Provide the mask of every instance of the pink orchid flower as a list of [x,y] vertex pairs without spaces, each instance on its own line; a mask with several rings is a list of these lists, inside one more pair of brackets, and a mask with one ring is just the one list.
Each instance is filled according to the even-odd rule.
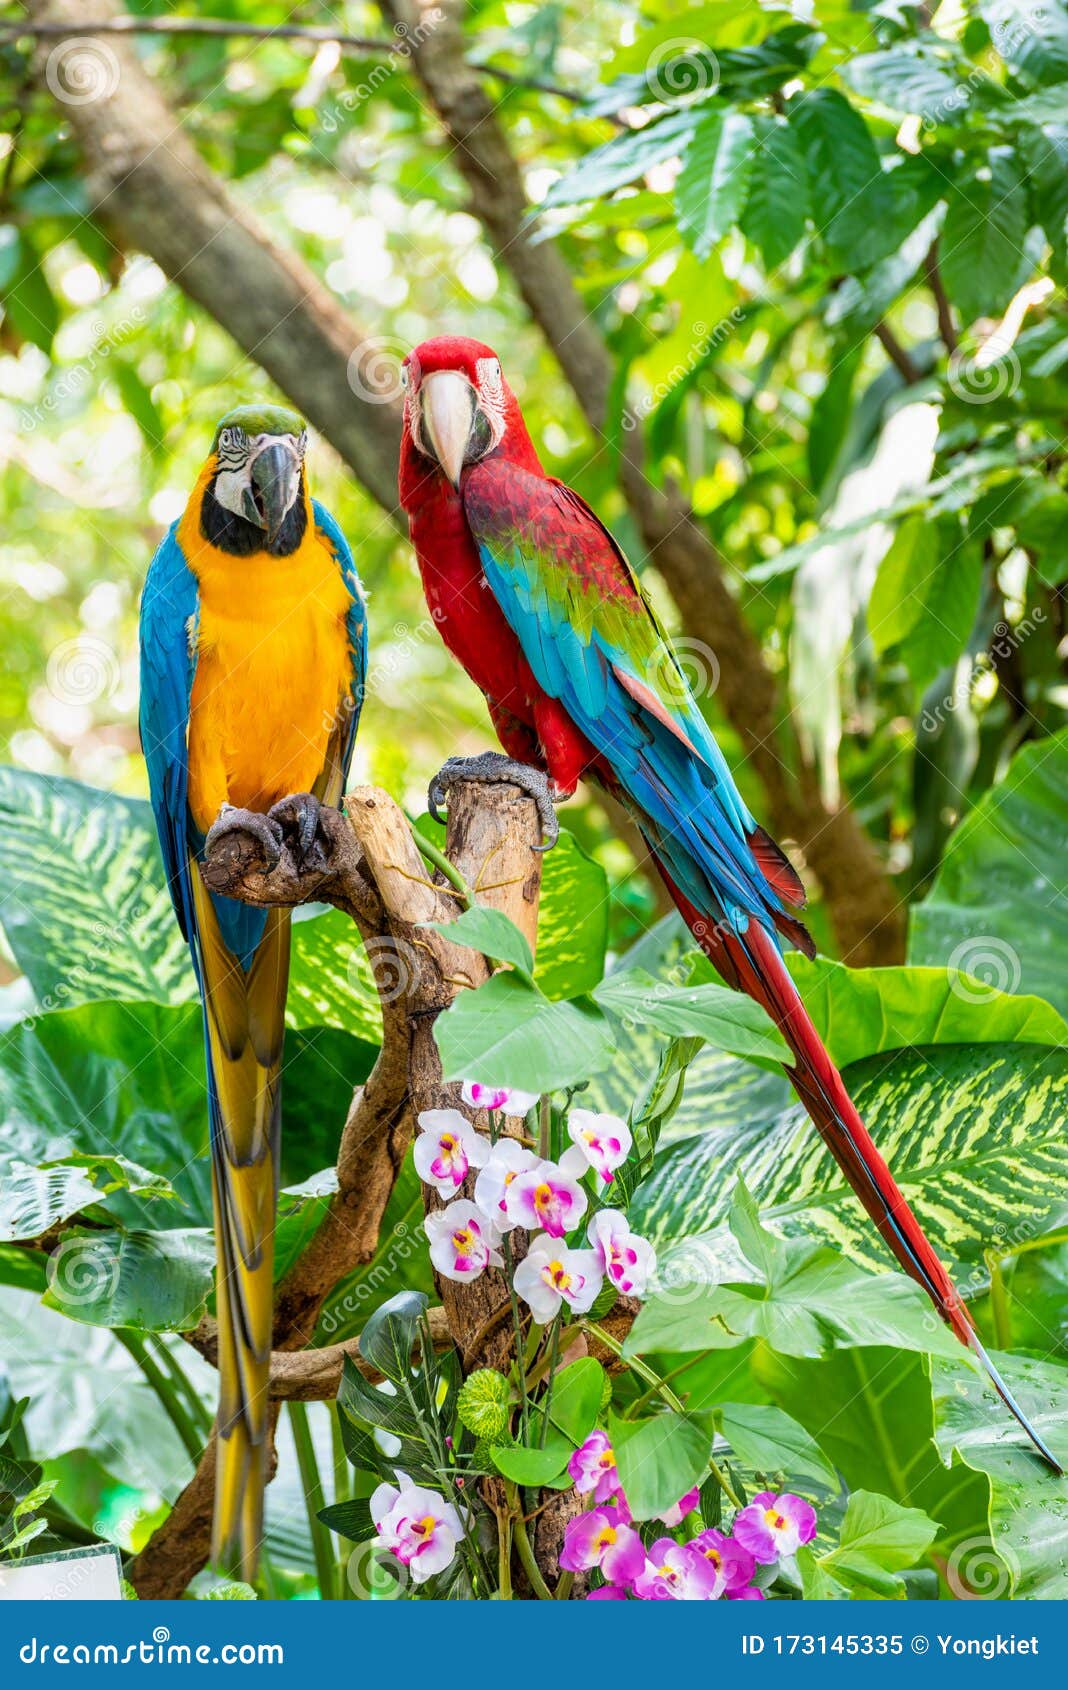
[[664,1512],[655,1517],[661,1521],[670,1528],[676,1528],[696,1508],[699,1500],[699,1487],[694,1487]]
[[409,1570],[413,1582],[420,1583],[449,1567],[464,1530],[457,1509],[436,1493],[413,1484],[406,1475],[398,1473],[399,1487],[386,1482],[378,1486],[370,1500],[370,1510],[377,1532],[377,1542],[396,1556]]
[[619,1515],[614,1507],[602,1507],[580,1515],[571,1520],[565,1528],[565,1542],[559,1557],[560,1569],[579,1572],[598,1567],[611,1584],[625,1586],[631,1584],[642,1571],[645,1563],[645,1553],[639,1536]]
[[656,1255],[653,1247],[648,1241],[631,1231],[625,1216],[617,1209],[603,1209],[594,1216],[587,1229],[588,1242],[598,1256],[605,1275],[623,1295],[643,1296],[656,1266]]
[[529,1170],[518,1175],[510,1184],[505,1195],[506,1214],[511,1223],[531,1230],[542,1229],[554,1238],[561,1238],[579,1224],[587,1208],[587,1197],[581,1187],[551,1162],[539,1161]]
[[561,1158],[561,1169],[578,1179],[590,1168],[594,1169],[606,1183],[611,1183],[615,1172],[624,1162],[632,1146],[632,1135],[626,1123],[617,1116],[575,1108],[570,1111],[567,1122],[567,1131],[573,1145]]
[[645,1568],[634,1581],[635,1595],[644,1600],[708,1600],[714,1597],[716,1578],[712,1566],[704,1556],[687,1545],[681,1545],[668,1536],[656,1541],[648,1550]]
[[625,1589],[609,1584],[587,1592],[586,1600],[617,1600],[624,1601],[628,1599]]
[[729,1599],[763,1599],[764,1592],[749,1587],[755,1564],[753,1555],[739,1543],[715,1528],[709,1528],[692,1539],[688,1547],[704,1556],[713,1568],[716,1584],[713,1593],[715,1597],[724,1596]]
[[490,1087],[475,1081],[464,1081],[462,1089],[462,1100],[471,1107],[492,1111],[499,1110],[510,1116],[523,1117],[539,1100],[539,1094],[532,1094],[514,1088]]
[[623,1519],[630,1521],[630,1513],[622,1494],[614,1452],[605,1432],[595,1429],[569,1458],[568,1471],[579,1494],[592,1494],[595,1505],[601,1505],[614,1502]]
[[503,1259],[495,1247],[496,1237],[491,1220],[471,1200],[459,1199],[442,1210],[429,1213],[422,1223],[430,1244],[430,1258],[435,1268],[447,1279],[459,1282],[468,1282],[478,1277],[487,1266],[503,1267]]
[[529,1172],[539,1166],[539,1157],[510,1137],[501,1137],[492,1148],[488,1159],[477,1176],[474,1191],[475,1201],[486,1215],[492,1217],[497,1231],[502,1237],[520,1223],[508,1216],[506,1199],[509,1188],[518,1175]]
[[446,1199],[455,1195],[466,1178],[470,1169],[484,1166],[491,1153],[490,1143],[455,1109],[423,1111],[417,1118],[418,1132],[413,1149],[414,1164],[420,1179],[435,1189],[439,1196]]
[[799,1547],[811,1541],[816,1536],[817,1520],[815,1509],[802,1499],[790,1493],[777,1494],[769,1491],[760,1493],[736,1515],[731,1532],[741,1545],[751,1553],[758,1565],[770,1565],[780,1558],[794,1555]]
[[574,1313],[585,1313],[591,1308],[601,1290],[603,1281],[597,1257],[592,1251],[568,1248],[543,1235],[532,1242],[527,1255],[514,1272],[515,1292],[527,1303],[536,1321],[543,1325],[552,1320],[565,1302]]

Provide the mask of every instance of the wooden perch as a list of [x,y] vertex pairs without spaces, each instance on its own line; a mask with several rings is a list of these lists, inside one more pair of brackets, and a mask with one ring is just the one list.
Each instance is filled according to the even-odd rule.
[[[271,1386],[274,1419],[282,1400],[317,1400],[335,1395],[345,1354],[355,1354],[354,1343],[309,1350],[323,1303],[342,1279],[375,1257],[381,1223],[419,1111],[458,1104],[460,1086],[444,1084],[433,1032],[435,1019],[461,991],[489,978],[487,959],[450,941],[425,924],[455,920],[464,903],[457,891],[426,865],[409,825],[395,802],[379,788],[363,787],[346,798],[343,812],[323,810],[327,868],[307,873],[298,866],[285,842],[278,863],[269,869],[259,841],[250,834],[228,833],[213,848],[202,870],[211,889],[257,905],[289,907],[319,899],[351,915],[372,958],[383,1012],[383,1044],[372,1073],[356,1091],[340,1136],[336,1190],[320,1227],[277,1288]],[[534,802],[515,787],[465,782],[450,790],[446,854],[479,902],[506,912],[534,945],[541,869],[539,822]],[[130,1578],[142,1599],[177,1599],[209,1556],[215,1455],[214,1434],[191,1482],[130,1568]],[[468,1367],[495,1331],[496,1311],[509,1295],[500,1274],[486,1275],[472,1286],[441,1284],[443,1308],[431,1322],[435,1342],[454,1342]],[[206,1320],[188,1339],[209,1361],[216,1362],[215,1323]]]

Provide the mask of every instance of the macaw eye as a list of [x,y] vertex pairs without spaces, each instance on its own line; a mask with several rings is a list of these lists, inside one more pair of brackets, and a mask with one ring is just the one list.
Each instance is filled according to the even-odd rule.
[[402,364],[400,371],[400,384],[402,389],[407,389],[409,385],[410,373],[407,364]]

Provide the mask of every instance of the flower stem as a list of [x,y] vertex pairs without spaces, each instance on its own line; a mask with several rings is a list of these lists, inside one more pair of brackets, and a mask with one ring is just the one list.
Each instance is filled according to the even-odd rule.
[[548,1094],[543,1094],[540,1100],[539,1109],[539,1141],[538,1154],[542,1160],[549,1160],[551,1152],[551,1106]]
[[521,1394],[520,1412],[523,1443],[527,1443],[529,1434],[529,1408],[523,1350],[522,1326],[518,1300],[513,1284],[515,1265],[510,1234],[502,1240],[516,1345],[516,1367],[519,1379]]
[[324,1503],[323,1490],[310,1428],[307,1406],[303,1401],[291,1400],[288,1407],[304,1497],[321,1600],[334,1599],[334,1564],[329,1531],[318,1518],[318,1512]]
[[[675,1412],[685,1415],[685,1406],[664,1380],[644,1363],[633,1357],[624,1356],[622,1345],[600,1326],[591,1321],[585,1321],[585,1328],[626,1364],[633,1372],[650,1386],[653,1395],[658,1395]],[[726,1475],[710,1455],[709,1460],[710,1473],[736,1510],[744,1506]]]
[[553,1323],[550,1350],[549,1369],[539,1437],[539,1448],[544,1446],[548,1428],[554,1385],[559,1353],[560,1332],[562,1321],[562,1311],[558,1311]]
[[438,869],[453,887],[466,907],[473,907],[475,903],[474,895],[459,871],[443,852],[420,832],[413,817],[406,811],[406,816],[412,828],[413,838],[420,853],[427,862]]
[[519,1558],[536,1596],[542,1600],[552,1600],[552,1594],[547,1585],[538,1566],[521,1511],[516,1514],[514,1521],[515,1540]]
[[511,1533],[513,1518],[511,1509],[502,1509],[496,1512],[498,1527],[498,1578],[500,1599],[511,1600],[512,1596],[510,1561],[511,1549]]

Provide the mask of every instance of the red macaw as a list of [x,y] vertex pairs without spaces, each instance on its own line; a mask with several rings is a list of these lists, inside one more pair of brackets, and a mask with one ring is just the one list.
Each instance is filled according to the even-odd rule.
[[783,963],[780,938],[813,955],[811,940],[795,912],[806,901],[802,883],[785,855],[749,813],[657,619],[619,546],[578,494],[543,471],[515,398],[492,348],[468,338],[442,337],[423,342],[404,362],[406,392],[399,485],[429,607],[448,647],[483,692],[505,753],[448,762],[430,789],[432,808],[461,774],[518,783],[535,796],[550,843],[557,832],[552,801],[573,794],[580,777],[593,777],[631,811],[689,931],[725,980],[760,1003],[779,1026],[793,1054],[791,1082],[849,1182],[902,1268],[925,1289],[942,1318],[982,1362],[1000,1394],[1050,1465],[1058,1467],[989,1359],[955,1288],[857,1113]]

